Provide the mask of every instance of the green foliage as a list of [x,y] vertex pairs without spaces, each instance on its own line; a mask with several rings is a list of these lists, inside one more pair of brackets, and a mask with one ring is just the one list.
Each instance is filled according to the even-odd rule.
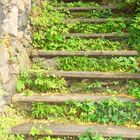
[[37,139],[40,140],[65,140],[61,138],[53,138],[49,136],[43,138],[41,139]]
[[122,140],[122,138],[118,137],[114,138],[116,137],[112,138],[105,138],[98,134],[97,133],[93,134],[94,131],[92,129],[88,129],[86,133],[85,133],[80,136],[79,135],[79,140]]
[[10,128],[14,126],[22,123],[23,119],[17,112],[16,110],[8,106],[5,106],[4,113],[2,114],[1,112],[0,119],[0,139],[3,140],[25,140],[25,136],[23,135],[15,134],[17,135],[11,134],[9,134],[9,130],[12,129]]
[[134,81],[136,82],[132,81],[128,81],[128,94],[138,98],[140,98],[140,81],[138,82]]
[[[34,6],[32,10],[31,19],[32,26],[33,32],[33,43],[34,47],[49,50],[116,50],[129,49],[125,46],[127,45],[122,44],[119,42],[115,42],[104,39],[99,39],[95,40],[89,39],[91,40],[83,39],[78,39],[74,38],[66,39],[64,38],[63,34],[68,33],[69,30],[73,27],[79,30],[84,30],[87,26],[84,24],[77,25],[69,23],[66,23],[64,19],[69,18],[69,13],[66,11],[59,11],[55,9],[54,4],[53,2],[41,2],[41,4],[37,5]],[[91,31],[91,29],[97,32],[104,30],[104,32],[108,32],[110,28],[113,31],[121,31],[125,28],[125,24],[121,18],[118,23],[113,22],[111,18],[109,18],[109,22],[107,24],[91,26],[89,24],[88,27],[87,32]],[[110,11],[108,9],[101,12],[100,8],[96,11],[94,10],[89,14],[95,17],[101,17],[107,15],[109,15]],[[79,29],[79,26],[84,26],[82,27]],[[82,2],[77,2],[80,3]]]
[[68,16],[74,18],[86,17],[84,18],[108,18],[113,16],[113,14],[111,10],[109,9],[98,9],[97,7],[97,9],[89,11],[88,13],[87,11],[85,15],[85,12],[83,12],[77,13],[79,12],[75,13],[71,13],[73,14]]
[[82,57],[78,57],[74,56],[72,57],[68,57],[58,58],[58,68],[62,70],[68,71],[72,70],[81,71],[104,71],[102,72],[111,71],[119,71],[130,72],[134,72],[139,71],[139,58],[129,57],[119,57],[105,58],[99,57],[101,58],[96,58]]
[[106,100],[99,103],[95,103],[88,101],[83,103],[74,101],[69,101],[67,102],[63,105],[55,106],[57,105],[49,105],[45,103],[34,103],[32,107],[32,114],[33,118],[38,118],[57,119],[64,119],[72,121],[78,121],[78,120],[82,122],[96,122],[100,123],[105,124],[111,123],[119,125],[128,124],[132,124],[139,125],[140,121],[140,114],[139,105],[136,103],[126,102],[124,103],[117,100]]
[[60,107],[56,105],[53,105],[53,106],[43,103],[33,103],[32,106],[32,117],[35,118],[48,118],[48,120],[51,115],[56,118],[59,118],[61,115],[61,117],[65,114],[63,114],[65,110],[65,107]]
[[46,72],[46,74],[43,74],[45,73],[39,70],[35,70],[37,71],[31,72],[32,71],[26,72],[26,71],[21,74],[17,83],[17,91],[20,92],[28,90],[30,90],[38,92],[47,92],[51,91],[51,92],[55,91],[53,92],[58,92],[65,91],[67,87],[66,81],[62,78],[56,77],[55,75],[53,76],[48,76]]
[[32,12],[31,21],[34,34],[33,32],[34,39],[33,44],[33,45],[37,47],[44,48],[48,42],[49,43],[58,42],[63,40],[64,38],[62,34],[65,33],[67,33],[67,28],[65,23],[63,19],[65,18],[65,14],[61,13],[57,10],[55,9],[51,3],[43,1],[39,6],[35,6],[32,8]]
[[86,133],[80,136],[79,135],[79,140],[104,140],[104,139],[101,135],[97,134],[93,135],[93,131],[90,129],[88,129]]
[[140,98],[140,91],[139,86],[140,88],[140,83],[139,79],[138,81],[131,80],[123,81],[104,81],[97,80],[93,81],[88,81],[74,82],[70,87],[70,92],[79,93],[93,93],[91,94],[96,93],[106,95],[110,94],[113,95],[113,94],[116,95],[122,94],[124,95],[128,95],[138,98]]
[[124,19],[118,18],[118,21],[114,21],[112,18],[108,18],[108,22],[101,24],[94,24],[94,27],[93,24],[89,24],[89,23],[87,24],[78,22],[72,25],[72,27],[70,29],[71,32],[75,32],[88,33],[107,33],[111,32],[109,33],[114,32],[126,32],[127,28],[126,30],[126,25],[124,21],[122,20]]
[[134,49],[139,50],[140,52],[140,13],[136,15],[136,16],[132,21],[130,28],[129,27],[131,37],[130,38],[129,43],[130,41],[130,45],[132,45]]
[[64,50],[75,51],[86,50],[84,51],[89,50],[123,50],[132,49],[127,46],[126,47],[125,41],[123,42],[116,41],[112,41],[105,39],[97,39],[95,40],[91,39],[87,39],[73,38],[69,38],[71,39],[66,39],[58,43],[60,43],[59,45],[57,42],[53,42],[49,44],[46,44],[45,48],[44,46],[44,49],[49,50]]
[[79,2],[75,2],[65,3],[64,6],[69,7],[83,7],[86,6],[84,7],[89,6],[94,6],[98,7],[100,5],[98,3],[94,2],[87,2],[77,1]]
[[39,135],[40,134],[40,130],[35,127],[32,127],[30,131],[30,135],[32,136]]

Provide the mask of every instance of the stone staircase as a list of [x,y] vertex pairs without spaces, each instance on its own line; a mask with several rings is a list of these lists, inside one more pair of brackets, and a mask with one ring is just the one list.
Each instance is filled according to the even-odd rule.
[[[117,125],[111,123],[105,124],[99,124],[95,122],[91,123],[79,123],[71,122],[66,123],[64,120],[58,121],[47,121],[47,118],[43,123],[39,120],[19,125],[11,128],[11,134],[22,134],[28,136],[32,128],[34,127],[40,130],[39,136],[46,136],[48,135],[56,137],[61,137],[65,139],[76,139],[80,135],[86,132],[87,128],[92,128],[93,133],[98,133],[105,137],[115,137],[120,136],[124,139],[137,139],[140,135],[140,127],[136,128]],[[84,91],[80,91],[76,92],[75,90],[66,94],[53,93],[48,94],[42,93],[28,96],[24,96],[22,93],[14,95],[12,99],[13,104],[19,104],[18,108],[22,107],[24,109],[30,112],[32,108],[32,103],[46,103],[52,105],[63,105],[66,101],[71,100],[85,103],[88,99],[92,102],[97,103],[107,100],[110,100],[115,98],[123,103],[128,102],[134,103],[134,104],[139,102],[139,99],[129,96],[120,94],[120,95],[115,94],[108,95],[110,94],[98,94],[98,90],[93,92],[92,94],[84,93]],[[55,65],[52,70],[45,71],[43,69],[39,72],[44,74],[44,76],[53,76],[53,75],[64,78],[69,84],[70,89],[71,87],[71,83],[74,83],[76,81],[80,82],[85,81],[91,81],[100,80],[104,82],[105,84],[109,85],[115,81],[122,82],[124,86],[128,80],[140,81],[140,73],[121,72],[113,71],[115,72],[91,71],[64,71],[63,69],[59,68]],[[130,49],[127,50],[109,51],[102,51],[98,50],[94,51],[82,51],[84,50],[76,51],[71,51],[63,50],[65,51],[57,50],[53,51],[53,50],[46,51],[44,50],[33,50],[30,54],[31,58],[34,64],[39,60],[44,65],[49,62],[54,61],[57,63],[56,60],[57,57],[61,58],[62,57],[81,57],[96,58],[100,59],[100,57],[104,58],[119,57],[137,57],[139,53],[136,50]],[[122,40],[129,37],[129,33],[126,32],[120,33],[115,32],[111,33],[91,33],[93,34],[85,33],[75,33],[72,32],[64,36],[67,38],[74,38],[93,39],[102,38],[112,40]],[[66,7],[64,8],[72,13],[70,14],[76,14],[81,12],[85,12],[85,16],[87,11],[99,9],[110,9],[113,13],[117,13],[121,10],[113,6],[100,5],[99,7],[90,6],[80,7]],[[92,24],[93,26],[96,24],[102,24],[108,22],[108,19],[103,17],[99,18],[93,18],[79,17],[72,19],[67,19],[67,22],[73,22],[77,21],[81,23]],[[132,19],[128,18],[124,18],[124,22],[128,22]],[[52,133],[45,131],[46,128],[52,131]],[[63,7],[57,7],[57,10],[61,10]],[[117,17],[114,17],[113,20],[117,22]],[[26,138],[29,139],[35,139],[34,137]],[[101,89],[99,89],[103,92],[107,92]],[[32,72],[36,72],[33,69]]]

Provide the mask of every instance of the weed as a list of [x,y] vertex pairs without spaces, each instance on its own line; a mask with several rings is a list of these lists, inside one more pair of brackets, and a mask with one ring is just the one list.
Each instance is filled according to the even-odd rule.
[[72,56],[74,57],[68,57],[58,58],[58,68],[62,70],[69,71],[73,70],[76,71],[101,71],[105,72],[108,71],[112,71],[135,72],[139,71],[139,58],[129,57],[121,57],[105,58],[99,57],[101,58],[96,58],[82,57],[78,57]]
[[37,72],[26,72],[26,71],[21,74],[19,79],[17,83],[17,91],[20,92],[30,90],[37,92],[47,92],[51,91],[58,92],[65,91],[67,87],[67,85],[66,81],[62,78],[60,78],[54,75],[55,76],[49,76],[44,74],[39,70],[35,71]]
[[96,122],[104,124],[113,123],[118,125],[131,124],[139,125],[140,121],[139,123],[140,118],[139,105],[136,103],[126,102],[124,103],[120,101],[116,100],[106,100],[99,103],[95,103],[88,101],[83,103],[74,101],[69,101],[67,102],[63,105],[55,106],[57,105],[49,105],[45,103],[34,103],[32,107],[32,114],[33,118],[37,118],[58,119],[60,118],[61,120],[64,119],[72,121],[78,121],[78,120],[82,122]]

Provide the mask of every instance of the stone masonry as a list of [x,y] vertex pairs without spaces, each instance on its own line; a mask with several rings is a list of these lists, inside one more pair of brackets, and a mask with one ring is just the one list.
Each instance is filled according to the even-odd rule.
[[20,73],[23,69],[28,69],[30,66],[30,62],[27,51],[29,49],[31,42],[30,27],[28,18],[31,7],[31,0],[0,0],[0,109],[3,108],[3,105],[8,103],[10,98],[16,91],[16,86],[17,78]]

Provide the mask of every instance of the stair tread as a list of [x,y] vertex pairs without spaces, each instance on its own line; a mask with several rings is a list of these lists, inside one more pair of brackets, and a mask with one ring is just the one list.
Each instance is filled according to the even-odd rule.
[[[22,94],[15,94],[12,98],[12,102],[39,102],[56,103],[63,103],[69,100],[80,101],[80,102],[84,102],[88,100],[95,102],[98,102],[109,99],[115,99],[119,100],[123,102],[129,102],[129,101],[133,102],[137,102],[139,100],[130,97],[122,96],[117,96],[105,95],[101,96],[103,95],[87,94],[72,94],[74,93],[70,94],[48,94],[48,96],[46,92],[46,95],[37,95],[25,96]],[[44,92],[43,94],[45,94]]]
[[133,50],[131,51],[63,51],[65,50],[61,51],[52,51],[48,50],[50,51],[40,50],[33,50],[30,54],[31,57],[50,57],[65,56],[91,56],[95,57],[106,56],[137,56],[139,54],[138,51]]
[[[60,71],[54,70],[46,72],[44,70],[40,70],[40,72],[42,71],[43,73],[48,75],[50,76],[55,75],[59,77],[77,79],[103,79],[118,80],[124,80],[133,79],[137,80],[140,79],[140,75],[139,73],[135,73],[119,72],[97,72],[81,71]],[[37,70],[33,71],[35,70],[31,70],[31,72],[35,72]]]
[[64,36],[67,38],[73,37],[88,38],[101,38],[99,37],[103,38],[101,37],[105,38],[109,38],[120,37],[128,37],[129,35],[129,33],[120,33],[115,32],[111,33],[95,33],[91,34],[81,33],[70,33]]
[[[30,132],[32,127],[34,127],[40,130],[40,134],[38,135],[46,136],[44,135],[62,136],[78,136],[86,132],[88,128],[89,128],[93,129],[93,133],[98,133],[105,137],[110,137],[121,136],[123,138],[135,138],[139,137],[140,133],[140,130],[138,129],[124,127],[120,126],[108,125],[84,125],[72,124],[54,123],[48,123],[44,124],[38,123],[39,124],[33,123],[25,123],[11,128],[11,133],[14,134],[19,134],[28,135]],[[51,132],[51,133],[47,131],[44,130],[50,130]]]
[[76,7],[56,7],[57,10],[59,10],[63,9],[67,10],[71,12],[80,12],[94,10],[99,9],[103,10],[106,9],[115,10],[119,10],[117,7],[113,6],[108,6],[102,5],[104,6],[90,6]]
[[[79,21],[77,22],[91,23],[104,23],[110,20],[107,18],[76,18],[74,19],[68,19],[65,21],[70,22],[74,22]],[[131,18],[122,18],[122,20],[126,22],[131,20],[129,19]],[[114,21],[118,21],[120,19],[116,18],[110,18]]]

